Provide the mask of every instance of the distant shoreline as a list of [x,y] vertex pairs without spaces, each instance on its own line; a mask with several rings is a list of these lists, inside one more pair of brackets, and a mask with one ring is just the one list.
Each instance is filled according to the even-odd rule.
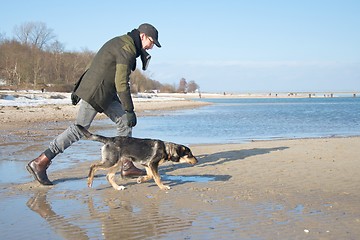
[[[144,93],[132,94],[135,101],[136,99],[151,98],[156,99],[156,97],[167,97],[176,100],[176,98],[184,99],[211,98],[308,98],[339,97],[360,97],[360,91],[333,91],[318,91],[312,92],[307,92],[241,92],[237,93],[231,92],[221,92],[215,93],[207,92],[185,93]],[[20,90],[16,91],[8,90],[0,90],[0,100],[5,98],[4,97],[11,94],[19,96],[31,94],[34,95],[56,95],[60,96],[70,97],[70,93],[60,92],[43,92],[35,90]]]
[[[70,98],[70,93],[33,91],[34,90],[22,91],[8,91],[0,90],[0,130],[9,130],[14,128],[14,124],[17,127],[23,127],[36,122],[44,122],[73,121],[76,116],[78,106],[72,106]],[[331,93],[329,92],[297,93],[228,93],[141,93],[132,95],[136,111],[139,116],[146,114],[147,116],[151,111],[166,110],[172,110],[188,108],[194,108],[210,104],[200,99],[233,98],[257,98],[261,99],[272,98],[313,98],[360,97],[360,92],[337,92]],[[96,118],[103,118],[102,113]]]
[[255,98],[316,98],[347,97],[360,97],[360,91],[355,91],[353,92],[280,92],[258,93],[226,93],[228,92],[220,93],[185,93],[187,94],[181,93],[158,93],[157,96],[161,97],[172,96],[170,97],[189,98],[195,99],[198,98]]

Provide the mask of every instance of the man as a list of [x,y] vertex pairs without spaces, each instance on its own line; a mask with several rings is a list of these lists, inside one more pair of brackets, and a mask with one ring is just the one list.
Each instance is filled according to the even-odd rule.
[[[136,125],[137,120],[130,91],[129,81],[130,73],[136,69],[136,58],[140,56],[142,61],[143,70],[146,70],[151,56],[145,51],[151,49],[155,45],[160,48],[161,46],[158,40],[158,32],[156,28],[148,23],[144,23],[137,28],[122,36],[116,37],[110,40],[104,44],[95,56],[92,62],[86,71],[79,80],[72,96],[82,99],[77,116],[76,122],[70,126],[50,143],[49,148],[44,151],[41,155],[28,163],[26,167],[36,180],[43,185],[50,185],[54,184],[48,178],[46,171],[52,160],[57,154],[61,153],[72,144],[77,141],[83,136],[80,130],[75,126],[78,124],[83,126],[88,129],[97,113],[104,113],[116,124],[118,136],[131,136],[132,128]],[[145,171],[136,168],[130,160],[124,162],[122,170],[122,176],[127,177],[134,177],[145,175]]]

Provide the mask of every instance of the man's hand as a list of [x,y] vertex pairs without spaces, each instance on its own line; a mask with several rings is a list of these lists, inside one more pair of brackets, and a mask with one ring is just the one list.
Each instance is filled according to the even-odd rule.
[[128,125],[129,127],[133,127],[137,124],[137,120],[135,112],[131,111],[126,111],[127,121],[128,119]]

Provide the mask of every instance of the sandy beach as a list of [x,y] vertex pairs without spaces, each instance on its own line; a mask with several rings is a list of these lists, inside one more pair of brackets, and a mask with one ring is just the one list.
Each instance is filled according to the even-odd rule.
[[[102,171],[97,174],[92,189],[86,186],[87,172],[92,161],[78,162],[85,141],[57,157],[49,170],[49,177],[56,184],[51,187],[44,187],[35,182],[25,170],[25,164],[46,148],[49,141],[63,130],[74,120],[77,107],[69,105],[32,107],[0,107],[0,172],[5,173],[0,184],[0,226],[3,239],[177,239],[358,239],[360,235],[360,137],[276,140],[272,141],[257,141],[240,144],[197,145],[189,146],[200,162],[194,166],[167,163],[159,168],[164,181],[173,188],[163,192],[152,182],[137,184],[135,180],[116,180],[128,187],[123,191],[116,191],[108,184]],[[135,102],[135,107],[140,117],[154,110],[168,110],[199,107],[205,103],[184,100],[165,102]],[[67,169],[57,169],[56,164],[62,162],[72,163]],[[100,154],[100,144],[93,154],[95,160]]]

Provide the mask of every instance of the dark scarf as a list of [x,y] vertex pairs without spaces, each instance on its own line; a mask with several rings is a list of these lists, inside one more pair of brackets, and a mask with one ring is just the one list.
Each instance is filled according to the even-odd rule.
[[[145,70],[146,70],[148,65],[151,58],[151,57],[142,47],[142,43],[140,37],[140,33],[137,29],[133,29],[132,31],[127,33],[133,40],[135,44],[136,50],[136,58],[140,56],[141,56],[142,64],[143,65],[142,69]],[[134,71],[136,67],[136,63],[135,62],[135,66],[133,66],[132,70]]]
[[140,56],[141,54],[142,45],[140,37],[140,32],[136,29],[132,30],[132,31],[127,33],[127,35],[129,35],[133,40],[135,44],[136,50],[136,58]]

